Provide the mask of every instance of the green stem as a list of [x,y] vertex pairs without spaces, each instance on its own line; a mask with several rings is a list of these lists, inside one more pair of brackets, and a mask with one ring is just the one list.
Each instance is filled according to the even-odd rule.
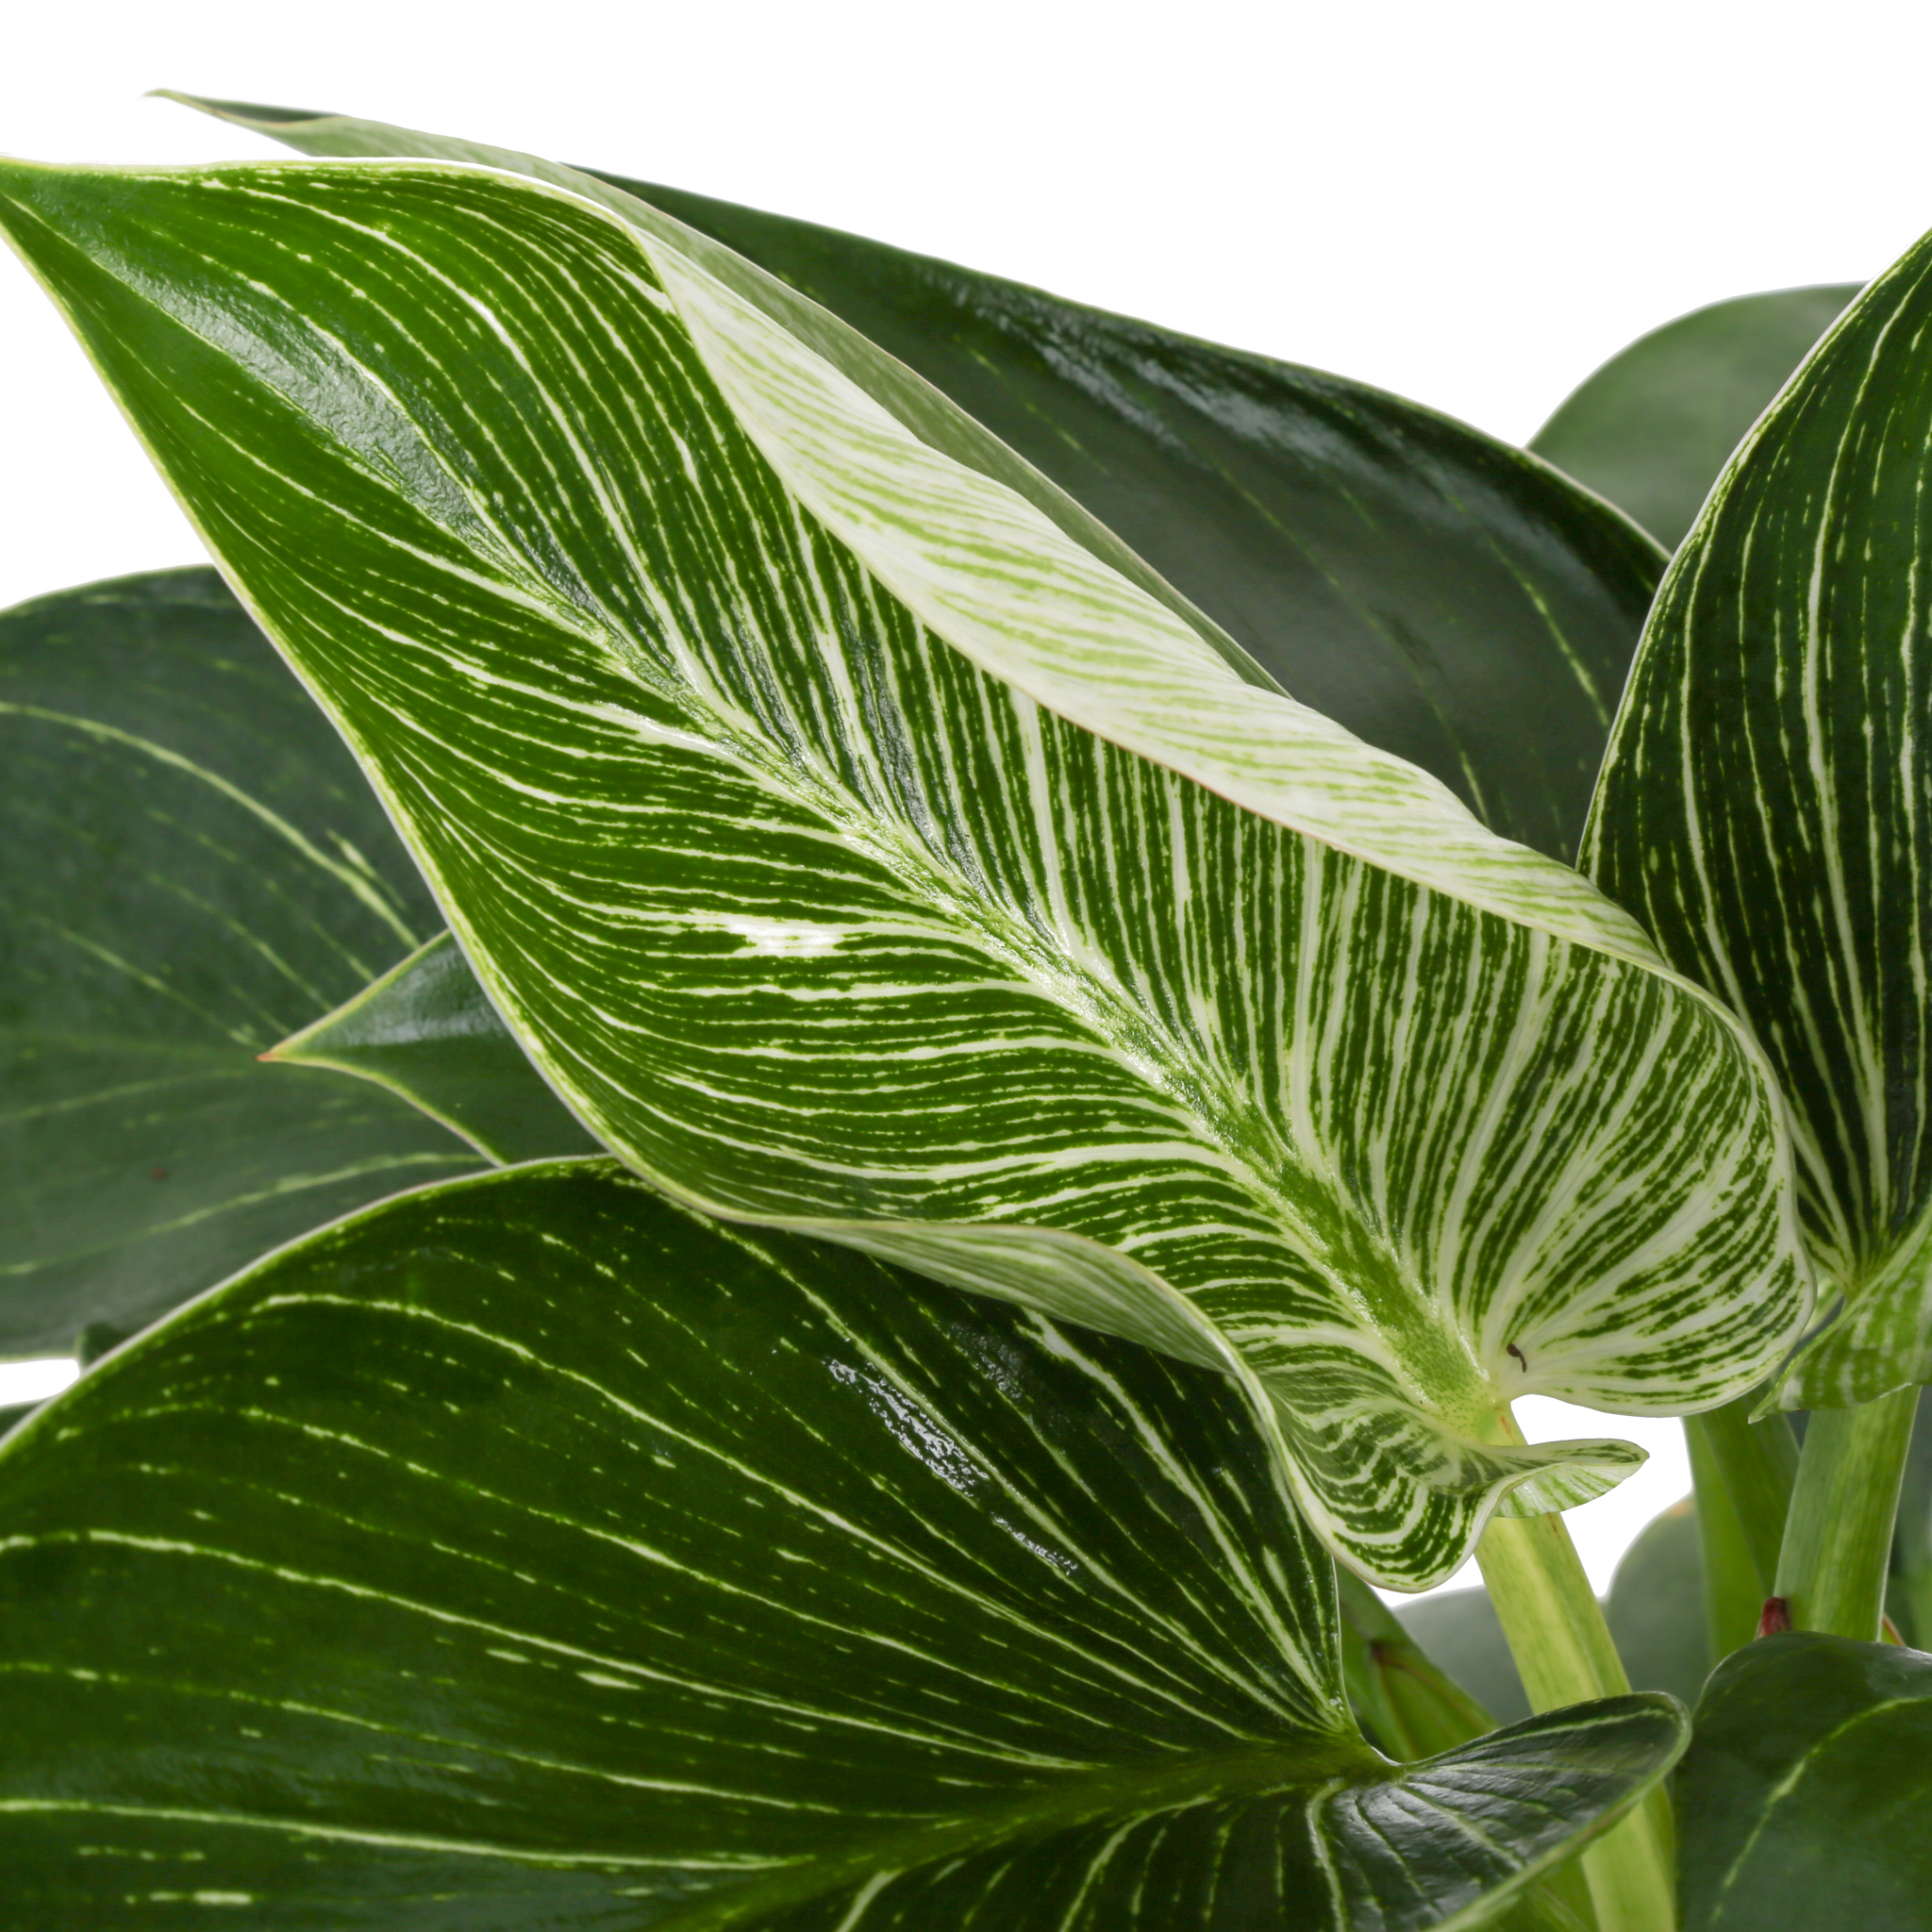
[[1813,1410],[1809,1415],[1791,1507],[1778,1564],[1775,1594],[1788,1600],[1792,1626],[1872,1641],[1879,1640],[1893,1526],[1917,1402],[1917,1388],[1907,1387],[1852,1408]]
[[[1560,1513],[1491,1519],[1477,1546],[1478,1562],[1532,1707],[1539,1711],[1628,1692],[1630,1684]],[[1585,1850],[1580,1859],[1601,1932],[1670,1932],[1675,1924],[1674,1833],[1668,1793],[1659,1783],[1635,1810]],[[1507,1440],[1523,1441],[1507,1410],[1498,1418]]]
[[1896,1575],[1910,1628],[1906,1633],[1908,1643],[1921,1650],[1932,1649],[1932,1390],[1921,1389],[1913,1439],[1907,1457],[1894,1544]]
[[1704,1574],[1707,1669],[1754,1638],[1765,1599],[1772,1593],[1773,1576],[1760,1575],[1751,1541],[1737,1511],[1706,1430],[1690,1427],[1688,1418],[1686,1432],[1695,1494],[1699,1541]]
[[1790,1489],[1799,1472],[1799,1446],[1787,1419],[1774,1414],[1762,1422],[1744,1421],[1754,1397],[1685,1420],[1685,1447],[1690,1456],[1690,1485],[1696,1496],[1696,1525],[1704,1555],[1704,1633],[1709,1641],[1709,1661],[1717,1663],[1758,1635],[1758,1616],[1777,1582],[1777,1554],[1790,1508]]
[[[1755,1396],[1747,1396],[1717,1409],[1685,1419],[1694,1471],[1701,1457],[1720,1477],[1754,1568],[1760,1603],[1774,1591],[1799,1463],[1799,1448],[1788,1418],[1776,1413],[1755,1424],[1746,1420]],[[1699,1478],[1700,1507],[1704,1492],[1703,1479]]]

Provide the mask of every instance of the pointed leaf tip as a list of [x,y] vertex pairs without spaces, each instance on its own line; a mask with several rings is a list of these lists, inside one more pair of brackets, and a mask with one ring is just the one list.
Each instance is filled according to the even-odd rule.
[[329,1000],[346,998],[436,924],[434,905],[340,737],[213,571],[204,568],[146,574],[43,596],[0,614],[0,947],[8,1009],[0,1062],[13,1114],[0,1123],[0,1160],[9,1208],[0,1219],[0,1355],[66,1354],[84,1323],[134,1330],[290,1239],[372,1198],[478,1165],[462,1142],[391,1096],[364,1086],[332,1094],[256,1056]]
[[371,1081],[416,1106],[500,1164],[595,1152],[599,1144],[558,1101],[495,1011],[451,935],[443,932],[333,1011],[285,1040],[264,1057],[287,1065]]

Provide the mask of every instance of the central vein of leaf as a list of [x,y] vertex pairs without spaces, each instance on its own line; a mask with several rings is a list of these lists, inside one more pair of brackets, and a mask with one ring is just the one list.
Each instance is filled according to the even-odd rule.
[[[1467,1340],[1446,1325],[1437,1303],[1370,1227],[1316,1145],[1298,1146],[1206,1055],[1191,1053],[1179,1030],[1161,1024],[1099,953],[993,892],[909,827],[872,809],[839,776],[807,756],[789,755],[694,691],[649,676],[646,681],[679,715],[679,726],[708,752],[758,775],[761,784],[825,823],[847,846],[904,884],[908,909],[920,922],[946,927],[1072,1016],[1171,1108],[1175,1132],[1239,1188],[1255,1209],[1257,1241],[1277,1249],[1273,1265],[1299,1263],[1314,1274],[1327,1301],[1385,1345],[1377,1352],[1421,1405],[1446,1410],[1473,1429],[1494,1401]],[[644,667],[625,650],[621,658],[633,677]]]

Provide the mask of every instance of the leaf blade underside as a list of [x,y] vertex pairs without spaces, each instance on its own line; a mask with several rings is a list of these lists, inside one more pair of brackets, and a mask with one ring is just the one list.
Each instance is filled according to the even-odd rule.
[[373,1092],[331,1091],[257,1062],[285,1030],[346,995],[437,925],[436,909],[348,754],[212,571],[194,569],[130,577],[43,597],[0,614],[0,1357],[69,1353],[88,1324],[130,1331],[306,1228],[395,1189],[475,1170],[469,1152],[398,1102]]
[[1932,364],[1922,340],[1932,308],[1932,245],[1921,242],[1846,309],[1737,454],[1665,579],[1614,732],[1585,847],[1585,867],[1646,923],[1674,966],[1714,989],[1745,1018],[1776,1071],[1792,1114],[1807,1228],[1824,1287],[1846,1296],[1845,1311],[1805,1347],[1777,1397],[1788,1407],[1845,1407],[1932,1374],[1932,1280],[1924,1262],[1932,1227],[1932,1032],[1924,1025],[1926,938],[1932,927],[1932,836],[1923,804],[1932,781],[1932,746],[1922,729],[1932,669],[1919,582],[1932,535],[1924,494],[1932,438]]
[[0,1451],[0,1595],[8,1603],[9,1720],[0,1757],[8,1922],[170,1926],[225,1903],[262,1925],[798,1927],[1148,1925],[1418,1928],[1468,1922],[1638,1797],[1681,1748],[1683,1716],[1663,1699],[1622,1698],[1545,1718],[1396,1774],[1353,1734],[1335,1673],[1333,1585],[1237,1384],[893,1273],[848,1250],[705,1224],[599,1159],[532,1166],[400,1197],[296,1243],[105,1361]]
[[[1636,1464],[1627,1444],[1500,1448],[1484,1440],[1498,1398],[1537,1389],[1638,1412],[1707,1405],[1762,1375],[1807,1303],[1774,1106],[1759,1068],[1714,1006],[1637,962],[1648,945],[1573,874],[1486,835],[1441,789],[1233,674],[1198,635],[1016,495],[910,437],[674,246],[540,183],[423,163],[289,164],[166,174],[12,170],[11,223],[228,568],[362,757],[496,1004],[572,1108],[637,1170],[707,1211],[800,1228],[1267,1383],[1308,1512],[1353,1565],[1398,1589],[1437,1581],[1461,1560],[1490,1510],[1583,1501]],[[1248,808],[1331,825],[1405,874]],[[1540,924],[1481,909],[1493,901],[1537,906]],[[1121,748],[1162,739],[1178,771]],[[1416,886],[1418,866],[1470,896]]]

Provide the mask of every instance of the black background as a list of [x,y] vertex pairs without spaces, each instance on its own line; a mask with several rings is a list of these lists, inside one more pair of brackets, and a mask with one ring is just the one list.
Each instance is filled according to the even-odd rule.
[[[808,44],[858,43],[764,142],[662,167],[671,179],[931,249],[1203,332],[1371,377],[1521,440],[1582,371],[1650,322],[1732,289],[1871,273],[1932,214],[1932,179],[1917,144],[1917,38],[1879,45],[1815,21],[1799,47],[1754,32],[1701,42],[1630,15],[1576,15],[1561,34],[1461,12],[1442,30],[1362,7],[1356,22],[1313,34],[1299,18],[1254,30],[1234,8],[1123,0],[1106,8],[998,0],[929,0],[808,17]],[[15,464],[0,600],[98,573],[200,555],[41,300],[8,264],[0,281],[15,389]],[[541,80],[489,78],[367,102],[372,113],[609,166],[608,139],[589,112]],[[1599,1581],[1626,1535],[1685,1481],[1677,1424],[1622,1423],[1657,1453],[1640,1480],[1571,1520]],[[1536,1437],[1603,1431],[1606,1424],[1551,1403],[1525,1403],[1524,1420]],[[32,1394],[55,1376],[14,1371],[0,1395]]]

